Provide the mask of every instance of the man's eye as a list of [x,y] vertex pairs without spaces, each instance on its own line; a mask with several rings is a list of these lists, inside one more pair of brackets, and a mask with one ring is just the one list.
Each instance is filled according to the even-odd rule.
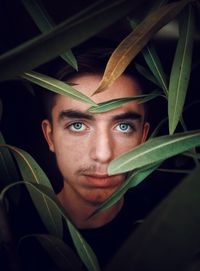
[[86,128],[86,127],[83,123],[79,122],[75,122],[77,123],[73,123],[68,126],[68,128],[72,131],[76,131],[76,132],[85,130]]
[[131,125],[127,123],[121,123],[117,125],[116,129],[121,132],[130,132],[134,130],[134,127]]

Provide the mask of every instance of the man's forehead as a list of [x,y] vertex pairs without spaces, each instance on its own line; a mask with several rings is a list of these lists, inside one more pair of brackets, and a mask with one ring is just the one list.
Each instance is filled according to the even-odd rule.
[[93,96],[92,97],[93,100],[98,103],[107,101],[112,99],[119,98],[136,95],[140,94],[141,92],[140,88],[138,84],[132,77],[125,75],[120,76],[111,86],[104,91],[95,95],[92,96],[92,95],[98,87],[102,78],[103,77],[99,74],[85,74],[83,75],[72,78],[71,77],[70,84],[72,84],[75,89],[88,96],[89,97]]

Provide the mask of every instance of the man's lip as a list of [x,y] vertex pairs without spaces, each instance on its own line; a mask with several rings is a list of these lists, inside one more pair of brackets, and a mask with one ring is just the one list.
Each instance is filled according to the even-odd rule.
[[117,176],[110,176],[107,174],[86,174],[88,175],[84,175],[87,180],[86,184],[92,187],[97,187],[101,188],[112,187],[118,186],[120,181],[118,180],[120,179],[115,177]]
[[106,173],[104,174],[88,174],[84,175],[87,177],[96,178],[102,179],[101,178],[103,179],[105,178],[109,178],[112,176],[110,176]]

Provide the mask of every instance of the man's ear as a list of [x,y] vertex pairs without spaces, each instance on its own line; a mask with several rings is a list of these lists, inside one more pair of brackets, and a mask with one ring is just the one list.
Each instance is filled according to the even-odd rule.
[[150,126],[150,125],[147,121],[146,123],[145,121],[143,129],[142,142],[143,144],[146,140],[149,132]]
[[50,120],[45,120],[47,119],[43,120],[41,126],[42,124],[42,130],[45,138],[48,144],[49,148],[53,153],[54,151],[54,146],[52,134],[52,124],[48,121]]

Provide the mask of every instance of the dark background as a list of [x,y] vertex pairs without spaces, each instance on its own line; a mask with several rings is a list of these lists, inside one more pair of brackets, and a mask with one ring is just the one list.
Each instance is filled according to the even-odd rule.
[[[42,136],[40,125],[43,114],[37,96],[33,96],[25,87],[22,82],[12,81],[0,83],[0,95],[3,105],[3,113],[1,123],[1,130],[7,143],[22,148],[31,154],[42,167],[49,177],[56,191],[59,191],[62,184],[61,178],[55,166],[54,156],[48,150],[47,145]],[[0,35],[1,39],[0,46],[0,53],[2,54],[7,51],[35,36],[40,34],[40,32],[21,3],[20,1],[1,1],[0,18]],[[199,105],[200,95],[199,83],[200,69],[199,65],[200,57],[200,44],[198,32],[194,46],[194,55],[193,53],[194,63],[186,104],[194,103],[194,105],[184,113],[184,118],[189,130],[194,129],[200,129],[200,123]],[[53,1],[43,0],[44,5],[55,22],[58,23],[71,16],[94,1],[70,1],[70,5],[67,1],[61,0]],[[154,41],[157,51],[166,72],[169,76],[177,40],[176,35],[170,34],[167,31],[155,36]],[[149,181],[141,184],[145,190],[148,187],[156,197],[161,198],[173,188],[180,180],[184,174],[178,174],[155,172],[151,177],[151,187],[149,188]],[[98,44],[102,38],[113,41],[118,44],[131,30],[127,22],[121,20],[99,34],[92,40]],[[163,98],[159,98],[151,102],[150,107],[150,121],[152,125],[152,131],[156,126],[166,115],[167,109],[167,105]],[[167,168],[171,167],[179,169],[190,167],[194,164],[186,156],[179,156],[166,161],[163,166]],[[48,72],[48,66],[53,65],[53,61],[39,68]],[[161,129],[161,134],[167,134],[167,124]]]

